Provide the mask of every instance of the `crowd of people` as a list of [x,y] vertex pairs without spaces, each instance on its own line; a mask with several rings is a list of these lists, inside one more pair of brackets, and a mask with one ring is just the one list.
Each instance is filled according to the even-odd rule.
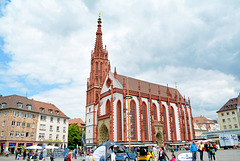
[[197,156],[197,152],[199,152],[200,156],[200,160],[203,161],[203,155],[204,153],[202,152],[206,151],[208,155],[209,160],[216,160],[216,157],[215,157],[217,149],[216,144],[216,143],[207,142],[206,144],[203,144],[201,141],[199,145],[198,143],[198,147],[195,142],[193,142],[190,148],[190,150],[192,153],[192,160],[195,161],[196,161]]

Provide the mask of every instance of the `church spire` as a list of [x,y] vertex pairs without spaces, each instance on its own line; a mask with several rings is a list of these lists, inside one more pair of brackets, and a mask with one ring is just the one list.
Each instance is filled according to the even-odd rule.
[[99,13],[99,17],[97,23],[98,21],[96,36],[96,38],[94,50],[94,56],[96,57],[100,57],[102,52],[103,52],[103,47],[102,38],[101,23],[102,23],[101,20],[101,13]]

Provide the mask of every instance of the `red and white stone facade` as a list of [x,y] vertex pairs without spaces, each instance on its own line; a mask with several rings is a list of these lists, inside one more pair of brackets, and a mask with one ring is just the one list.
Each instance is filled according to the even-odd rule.
[[86,122],[86,140],[87,144],[98,145],[100,138],[100,134],[103,124],[106,124],[107,128],[107,140],[121,142],[128,142],[127,133],[127,112],[128,104],[126,99],[124,98],[127,94],[127,80],[129,93],[133,97],[130,101],[129,105],[130,107],[132,136],[131,141],[142,142],[156,142],[156,129],[155,125],[160,124],[162,125],[163,132],[162,136],[164,142],[169,141],[175,141],[192,140],[195,136],[190,100],[182,97],[178,90],[170,87],[151,83],[117,74],[116,67],[113,74],[110,70],[110,63],[108,59],[108,51],[103,47],[102,42],[101,19],[99,16],[98,23],[98,28],[96,34],[96,38],[95,47],[91,54],[91,70],[87,85]]

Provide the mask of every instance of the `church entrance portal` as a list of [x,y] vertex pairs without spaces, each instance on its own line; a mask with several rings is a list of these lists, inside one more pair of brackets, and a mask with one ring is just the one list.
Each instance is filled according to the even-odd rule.
[[158,132],[156,136],[156,140],[158,144],[158,146],[161,146],[163,143],[163,138],[161,134],[161,133]]
[[98,143],[99,145],[107,141],[109,141],[109,132],[105,124],[102,124],[99,130],[99,135],[98,139],[99,139]]

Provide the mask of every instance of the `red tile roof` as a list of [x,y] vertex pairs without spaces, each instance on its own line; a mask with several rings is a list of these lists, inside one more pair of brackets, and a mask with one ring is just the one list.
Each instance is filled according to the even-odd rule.
[[76,124],[80,127],[85,127],[86,126],[85,122],[83,122],[81,118],[76,118],[72,119],[69,119],[69,125]]
[[207,118],[203,116],[198,116],[200,117],[193,117],[193,121],[197,123],[198,124],[211,124],[212,123],[213,124],[212,120]]

